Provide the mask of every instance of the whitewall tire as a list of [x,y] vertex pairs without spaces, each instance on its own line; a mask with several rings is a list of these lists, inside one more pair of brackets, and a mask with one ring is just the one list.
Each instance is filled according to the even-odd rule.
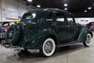
[[83,41],[84,46],[89,47],[91,43],[91,37],[92,39],[91,34],[88,33],[86,36],[86,39],[84,43]]
[[42,48],[40,52],[43,54],[41,55],[48,57],[53,55],[55,51],[56,47],[55,41],[51,38],[47,38],[44,42],[42,46]]

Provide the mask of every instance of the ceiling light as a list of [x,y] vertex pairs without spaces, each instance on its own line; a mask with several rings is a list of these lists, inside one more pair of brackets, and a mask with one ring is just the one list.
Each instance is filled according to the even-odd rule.
[[93,9],[91,8],[93,7],[88,7],[89,10]]
[[32,0],[27,0],[28,2],[32,2]]
[[84,12],[87,12],[87,10],[84,10]]
[[68,10],[68,8],[64,8],[64,10]]
[[67,5],[69,4],[64,4],[65,7],[69,6]]
[[36,6],[39,8],[42,6],[38,5]]

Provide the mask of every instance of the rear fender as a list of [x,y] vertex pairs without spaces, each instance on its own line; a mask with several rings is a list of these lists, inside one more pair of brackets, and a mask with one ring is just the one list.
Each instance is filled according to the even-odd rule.
[[[41,48],[44,41],[47,37],[47,36],[52,35],[56,37],[57,37],[56,33],[51,29],[42,29],[44,30],[39,30],[37,34],[36,35],[36,36],[33,40],[33,44],[32,42],[28,42],[30,43],[26,45],[25,48],[28,49],[40,49]],[[29,47],[28,48],[28,46],[29,46]]]
[[[39,46],[39,49],[41,48],[43,43],[45,39],[51,35],[56,37],[57,38],[57,34],[56,33],[53,29],[49,28],[50,29],[44,29],[43,32],[42,31],[38,37],[37,41],[38,41],[36,46]],[[59,39],[55,39],[57,40]],[[39,45],[39,44],[40,44],[41,45]]]
[[87,34],[90,33],[92,37],[93,37],[93,36],[92,32],[88,29],[86,28],[82,28],[82,29],[78,37],[77,41],[84,42]]

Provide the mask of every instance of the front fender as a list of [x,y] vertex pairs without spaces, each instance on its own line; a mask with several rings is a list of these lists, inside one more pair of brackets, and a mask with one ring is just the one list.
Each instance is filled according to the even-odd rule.
[[41,48],[44,41],[47,37],[47,36],[52,35],[56,37],[57,37],[57,35],[55,31],[49,28],[50,29],[47,29],[39,30],[37,34],[33,36],[35,36],[35,38],[33,38],[32,42],[28,42],[25,46],[26,49],[40,49]]
[[90,33],[92,36],[92,32],[88,29],[86,28],[82,28],[82,29],[78,37],[77,41],[84,42],[86,37],[87,33]]

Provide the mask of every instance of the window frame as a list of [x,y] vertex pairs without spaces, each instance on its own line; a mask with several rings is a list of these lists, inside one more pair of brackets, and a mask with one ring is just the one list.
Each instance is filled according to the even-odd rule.
[[[66,17],[65,14],[63,12],[58,11],[55,13],[55,20],[56,22],[62,22],[62,23],[66,23]],[[62,16],[61,17],[64,18],[64,21],[58,21],[56,20],[57,16],[56,16],[57,14],[62,14]],[[62,16],[63,16],[63,17]]]
[[68,20],[68,16],[72,16],[70,17],[73,19],[73,23],[75,23],[75,21],[74,16],[70,13],[66,13],[66,19],[68,23],[69,21]]
[[54,13],[52,11],[48,11],[50,12],[47,12],[45,19],[47,21],[49,21],[51,20],[47,20],[48,15],[51,14],[52,14],[52,20],[51,21],[54,21]]

